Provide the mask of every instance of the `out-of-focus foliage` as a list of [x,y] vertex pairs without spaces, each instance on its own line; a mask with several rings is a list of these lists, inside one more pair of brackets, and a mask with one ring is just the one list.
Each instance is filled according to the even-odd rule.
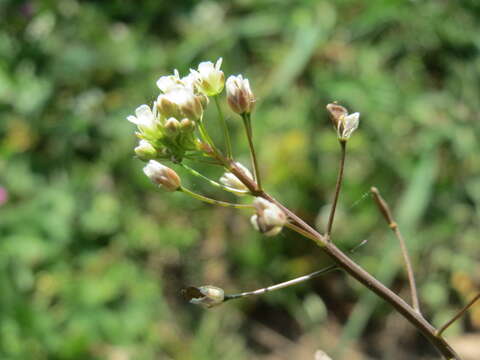
[[[477,0],[301,1],[260,0],[206,1],[26,1],[0,0],[0,186],[8,192],[8,201],[0,206],[0,359],[280,359],[287,355],[309,360],[318,347],[333,352],[343,332],[342,342],[360,351],[344,358],[362,358],[362,353],[380,359],[412,359],[433,351],[416,331],[340,272],[309,283],[256,299],[238,300],[207,312],[193,307],[181,300],[179,290],[185,285],[215,284],[228,292],[251,289],[294,277],[330,264],[316,245],[287,232],[274,238],[263,238],[252,231],[246,214],[196,203],[180,194],[159,193],[141,173],[142,163],[133,157],[134,127],[124,119],[141,103],[151,103],[157,94],[156,78],[177,68],[184,73],[200,61],[223,57],[225,74],[245,73],[259,98],[253,124],[267,189],[308,220],[323,229],[336,176],[339,148],[323,107],[334,99],[362,114],[360,128],[349,141],[346,175],[333,239],[346,250],[366,238],[370,242],[353,256],[366,268],[409,298],[398,246],[367,195],[369,187],[376,184],[392,207],[411,248],[424,312],[438,326],[479,290],[480,162],[479,158],[480,60],[480,4]],[[239,119],[228,113],[237,155],[247,162],[247,149]],[[448,332],[452,335],[480,329],[480,306]],[[182,172],[183,180],[200,193],[229,199]],[[219,170],[203,169],[214,178]]]

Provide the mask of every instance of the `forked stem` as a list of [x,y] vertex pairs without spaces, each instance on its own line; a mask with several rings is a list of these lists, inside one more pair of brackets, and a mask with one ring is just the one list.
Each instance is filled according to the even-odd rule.
[[315,243],[323,249],[327,255],[333,259],[338,267],[342,269],[397,310],[398,312],[428,339],[431,343],[442,355],[446,360],[461,360],[461,358],[442,337],[437,336],[436,329],[417,312],[413,307],[408,304],[392,291],[365,270],[338,248],[334,244],[308,224],[293,212],[264,191],[259,189],[256,183],[244,174],[233,161],[225,159],[222,155],[213,150],[207,153],[220,162],[228,169],[248,188],[252,195],[261,197],[269,201],[274,203],[282,209],[293,224],[302,229],[301,235],[308,234],[308,238],[314,238]]
[[394,220],[390,209],[388,205],[385,200],[381,196],[379,191],[376,187],[372,187],[371,192],[377,205],[379,210],[385,219],[389,227],[393,231],[399,242],[407,273],[411,292],[411,296],[412,304],[413,308],[419,313],[421,313],[415,279],[414,273],[411,261],[405,241],[399,229],[398,224]]

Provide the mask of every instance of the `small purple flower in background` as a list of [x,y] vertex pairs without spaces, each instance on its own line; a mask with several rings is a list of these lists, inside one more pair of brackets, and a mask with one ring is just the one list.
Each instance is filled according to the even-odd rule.
[[0,206],[1,206],[8,201],[8,193],[6,189],[0,186]]

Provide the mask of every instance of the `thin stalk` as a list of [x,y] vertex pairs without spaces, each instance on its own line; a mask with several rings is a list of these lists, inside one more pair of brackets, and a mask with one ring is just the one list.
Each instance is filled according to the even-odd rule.
[[196,199],[213,205],[216,205],[224,207],[230,207],[240,209],[249,209],[253,208],[253,205],[249,204],[241,204],[231,203],[213,199],[207,197],[194,192],[182,186],[183,187],[180,187],[178,191],[180,191],[186,194],[191,196]]
[[341,154],[340,165],[335,188],[335,192],[333,201],[328,221],[326,235],[330,241],[330,237],[332,229],[338,200],[343,180],[344,169],[346,154],[346,148],[347,140],[340,140],[339,142],[341,146]]
[[230,137],[228,129],[219,101],[219,95],[215,95],[214,99],[219,116],[220,121],[222,129],[223,129],[224,136],[226,149],[227,159],[231,159],[232,157],[232,149]]
[[287,227],[296,232],[313,241],[317,243],[318,241],[318,239],[313,235],[310,232],[306,231],[299,226],[294,224],[290,222],[288,222],[284,225]]
[[248,194],[247,190],[244,191],[240,190],[232,189],[217,182],[200,173],[194,169],[183,163],[178,164],[193,175],[197,177],[201,178],[209,183],[214,186],[222,189],[226,191],[238,194],[238,193],[243,194]]
[[220,153],[219,152],[214,143],[212,139],[208,133],[204,124],[203,119],[200,119],[198,122],[198,126],[199,130],[202,140],[208,144],[216,153]]
[[480,299],[480,293],[479,293],[466,305],[450,320],[440,328],[438,329],[437,334],[438,337],[441,337],[442,333],[452,324],[462,316],[476,301]]
[[249,291],[236,294],[225,295],[224,301],[242,298],[247,296],[260,295],[269,292],[281,289],[301,283],[312,279],[320,276],[334,270],[338,269],[337,265],[332,265],[325,268],[297,278],[277,284],[252,291]]
[[402,235],[400,231],[397,223],[395,222],[390,209],[388,205],[381,195],[376,187],[372,187],[371,192],[376,203],[381,213],[382,214],[391,230],[393,231],[399,242],[405,265],[408,277],[411,293],[411,297],[413,308],[419,313],[421,313],[415,279],[414,273],[411,261],[406,244],[405,240]]
[[258,190],[262,190],[261,178],[260,176],[258,163],[256,154],[255,149],[253,143],[253,133],[251,125],[251,115],[245,112],[242,116],[244,126],[249,146],[251,158],[252,166],[254,170],[254,179],[257,184]]

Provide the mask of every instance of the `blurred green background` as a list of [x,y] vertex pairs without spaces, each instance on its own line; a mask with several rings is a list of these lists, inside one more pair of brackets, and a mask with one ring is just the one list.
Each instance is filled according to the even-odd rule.
[[[208,312],[187,303],[179,296],[182,286],[212,284],[233,292],[274,284],[331,264],[318,247],[288,231],[274,238],[264,238],[250,229],[248,214],[201,204],[181,195],[157,191],[141,172],[142,163],[133,157],[134,126],[125,120],[139,104],[152,102],[159,93],[154,81],[176,68],[183,74],[202,61],[223,57],[225,75],[242,73],[250,79],[258,99],[254,122],[255,138],[267,189],[300,215],[323,230],[336,176],[339,149],[324,107],[333,99],[362,114],[360,128],[350,140],[345,180],[334,231],[335,241],[345,250],[367,238],[369,243],[354,255],[357,261],[408,300],[408,289],[398,246],[367,193],[375,184],[392,207],[410,246],[425,315],[438,327],[478,291],[480,284],[480,163],[479,154],[480,118],[480,3],[476,0],[292,1],[270,0],[200,1],[76,1],[24,1],[0,0],[0,186],[7,195],[0,206],[0,360],[95,359],[121,360],[138,359],[313,359],[316,349],[326,350],[334,359],[434,359],[438,355],[410,324],[340,271],[296,287],[260,297],[230,302]],[[479,359],[480,305],[446,332],[459,352]],[[248,153],[240,122],[226,107],[238,158],[247,164]],[[234,199],[179,171],[184,182],[200,193],[228,201]],[[218,169],[200,168],[213,178],[221,175]]]

